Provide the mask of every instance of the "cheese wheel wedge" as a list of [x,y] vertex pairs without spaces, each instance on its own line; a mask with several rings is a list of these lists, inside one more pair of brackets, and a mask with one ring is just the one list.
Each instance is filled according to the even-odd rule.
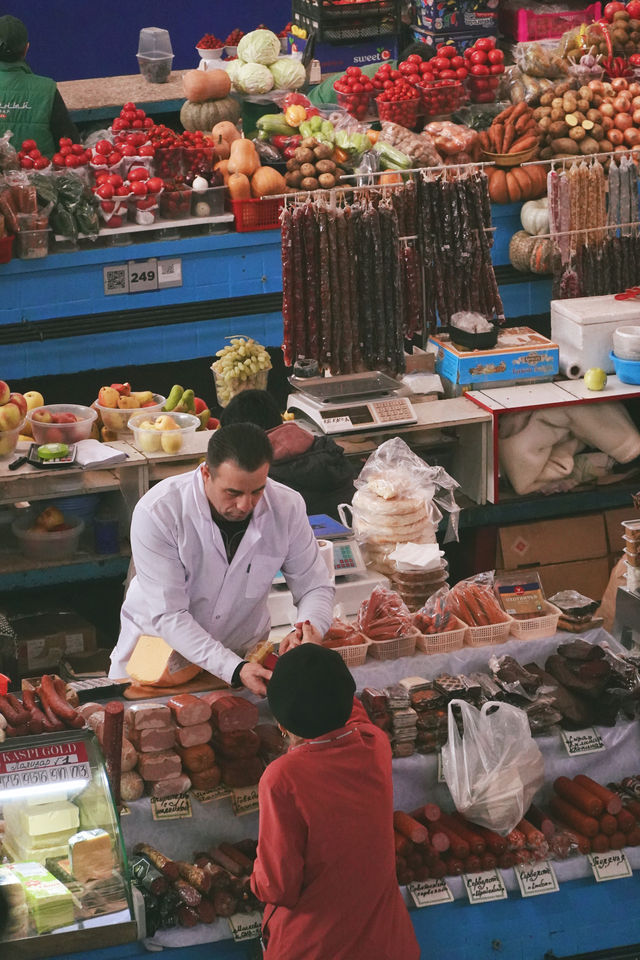
[[127,664],[127,672],[132,679],[144,684],[161,687],[168,687],[182,684],[188,682],[201,672],[201,668],[191,663],[178,652],[169,646],[162,638],[155,636],[141,635],[138,639],[132,655]]

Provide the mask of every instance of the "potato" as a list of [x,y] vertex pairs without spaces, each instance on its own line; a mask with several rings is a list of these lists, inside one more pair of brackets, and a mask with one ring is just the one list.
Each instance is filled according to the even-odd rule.
[[564,122],[565,113],[562,108],[553,108],[551,114],[551,118],[553,122]]
[[543,117],[538,120],[538,124],[540,128],[543,132],[548,130],[552,124],[551,117]]
[[567,136],[569,131],[569,126],[564,120],[552,122],[548,129],[551,136],[554,139]]
[[585,99],[579,99],[577,102],[577,106],[578,110],[584,113],[588,112],[590,108],[590,101]]
[[314,190],[318,189],[319,184],[317,179],[314,177],[306,177],[302,179],[300,186],[303,190]]
[[605,152],[607,153],[613,151],[613,146],[609,140],[603,139],[599,144],[599,152]]
[[321,160],[327,160],[331,158],[333,151],[332,147],[324,143],[320,143],[314,150],[314,155],[316,159]]
[[324,189],[329,189],[333,188],[336,184],[336,180],[335,176],[331,173],[322,173],[318,179],[319,186]]
[[599,123],[601,119],[601,114],[597,109],[591,108],[586,112],[586,118],[594,123]]
[[569,133],[569,137],[573,140],[577,142],[583,140],[586,136],[586,132],[582,126],[576,126],[571,129]]
[[298,170],[300,167],[300,162],[293,157],[287,160],[286,167],[287,171],[292,172]]
[[564,81],[555,86],[555,97],[561,97],[568,91],[572,89],[571,81]]
[[568,137],[561,137],[553,140],[551,144],[554,154],[562,154],[577,155],[579,152],[579,148],[578,144]]
[[578,108],[576,99],[566,96],[562,100],[562,108],[566,114],[574,113]]
[[312,150],[316,148],[319,144],[318,140],[314,137],[308,137],[301,140],[300,147]]
[[533,112],[533,117],[538,121],[543,118],[550,116],[551,112],[551,106],[541,106],[536,108]]
[[308,177],[315,177],[316,173],[316,169],[314,163],[303,163],[300,168],[301,173],[303,178]]
[[601,125],[596,123],[590,133],[590,136],[595,140],[599,142],[604,139],[604,129]]
[[550,160],[553,156],[553,152],[552,147],[548,146],[541,149],[539,153],[539,160]]
[[315,165],[316,172],[319,174],[333,174],[336,169],[336,164],[330,159],[322,159],[317,161]]
[[541,107],[551,107],[552,103],[555,98],[555,94],[551,89],[542,94],[540,98],[540,103]]
[[285,181],[288,186],[296,188],[300,186],[303,178],[300,170],[296,170],[285,173]]
[[585,85],[580,87],[578,94],[579,99],[586,100],[590,102],[593,95],[593,91],[587,86]]
[[314,159],[314,155],[312,150],[308,148],[302,147],[297,147],[294,153],[294,158],[299,161],[300,164],[308,163],[309,164],[313,163]]
[[597,108],[603,103],[603,99],[602,95],[596,93],[593,97],[592,102],[594,107]]
[[563,98],[556,95],[553,99],[551,103],[552,109],[561,109],[563,106]]
[[600,152],[600,144],[596,140],[589,136],[587,136],[579,143],[580,151],[583,155],[594,154]]

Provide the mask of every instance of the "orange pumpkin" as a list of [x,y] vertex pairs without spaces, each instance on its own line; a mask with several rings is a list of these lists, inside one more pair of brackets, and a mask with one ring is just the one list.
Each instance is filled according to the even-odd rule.
[[185,71],[182,78],[184,90],[187,100],[198,103],[208,100],[223,99],[229,94],[231,87],[230,78],[226,70],[215,69],[206,71],[198,70]]
[[487,168],[487,173],[489,180],[489,192],[490,198],[494,203],[503,204],[510,202],[507,188],[506,175],[505,171],[499,168]]

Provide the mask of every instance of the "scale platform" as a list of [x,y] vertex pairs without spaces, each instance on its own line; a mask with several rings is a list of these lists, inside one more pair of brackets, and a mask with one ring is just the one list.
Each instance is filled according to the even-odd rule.
[[379,371],[368,372],[334,377],[302,378],[290,377],[289,381],[297,390],[288,398],[288,408],[299,412],[316,424],[325,434],[338,434],[418,423],[414,408],[407,398],[396,394],[401,386],[396,380]]
[[[389,586],[389,580],[375,571],[365,569],[364,572],[350,575],[336,582],[335,587],[335,605],[341,605],[344,616],[355,616],[362,602],[370,596],[376,585]],[[290,591],[285,586],[277,587],[272,586],[267,603],[271,619],[272,628],[285,627],[282,635],[288,632],[295,618],[295,608]]]

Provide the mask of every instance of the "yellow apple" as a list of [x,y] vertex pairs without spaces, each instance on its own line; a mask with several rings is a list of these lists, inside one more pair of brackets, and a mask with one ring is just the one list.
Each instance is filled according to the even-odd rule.
[[17,405],[11,402],[8,402],[0,407],[0,431],[7,431],[15,429],[21,422],[23,418]]
[[65,520],[64,515],[57,507],[50,505],[38,516],[35,522],[35,526],[40,529],[49,531],[64,524]]
[[139,406],[143,406],[145,404],[154,402],[154,396],[151,391],[147,390],[148,391],[138,391],[132,392],[131,396],[137,398]]
[[161,434],[154,429],[155,423],[150,420],[144,420],[138,427],[137,441],[138,445],[142,452],[158,452],[161,448]]
[[44,399],[41,393],[34,391],[29,391],[24,393],[24,397],[27,402],[27,409],[28,411],[44,405]]
[[98,402],[101,406],[114,409],[118,407],[118,401],[120,396],[117,390],[109,386],[105,386],[100,389],[98,396]]
[[164,415],[159,417],[155,420],[154,427],[157,430],[174,430],[179,429],[178,425],[172,417],[168,415]]
[[179,452],[182,446],[182,435],[180,432],[162,431],[160,435],[162,449],[167,453],[172,454]]
[[121,395],[117,401],[117,405],[119,409],[137,409],[141,406],[135,395]]
[[0,379],[0,405],[6,404],[9,400],[11,390],[8,384],[4,381]]

